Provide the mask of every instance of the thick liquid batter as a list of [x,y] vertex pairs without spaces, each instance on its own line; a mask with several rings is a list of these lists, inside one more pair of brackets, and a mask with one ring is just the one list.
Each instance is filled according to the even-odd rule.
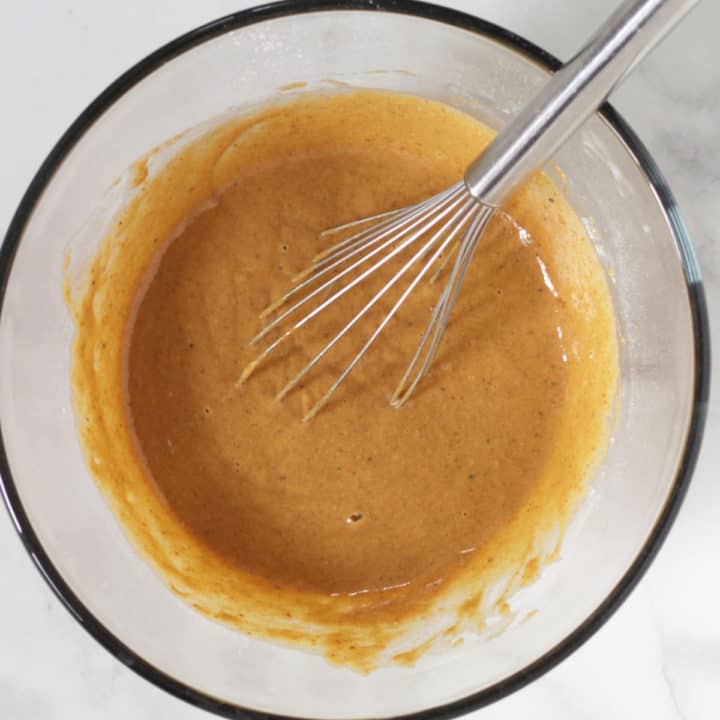
[[317,647],[334,660],[363,670],[373,667],[385,647],[454,596],[456,614],[481,625],[483,588],[507,575],[528,580],[548,551],[542,544],[565,525],[605,444],[617,369],[616,329],[604,274],[576,215],[546,176],[537,175],[493,218],[470,269],[443,345],[431,372],[406,407],[394,411],[386,402],[414,350],[442,284],[422,283],[370,354],[311,423],[299,419],[341,371],[395,299],[392,293],[376,315],[371,313],[300,388],[278,404],[273,397],[386,276],[380,274],[291,340],[244,385],[237,382],[253,352],[246,346],[260,326],[258,314],[329,241],[318,236],[327,227],[415,202],[453,184],[492,137],[489,131],[455,109],[409,96],[376,92],[352,92],[329,96],[312,96],[225,123],[191,143],[151,180],[122,214],[91,269],[87,292],[75,309],[78,327],[74,366],[77,411],[90,464],[133,538],[178,592],[203,611],[250,632]]

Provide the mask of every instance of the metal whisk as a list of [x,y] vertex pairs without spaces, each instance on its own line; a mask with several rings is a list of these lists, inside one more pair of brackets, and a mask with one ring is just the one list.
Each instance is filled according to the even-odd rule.
[[469,264],[493,211],[505,197],[545,161],[595,110],[630,70],[652,49],[699,0],[626,0],[588,42],[587,46],[553,76],[544,87],[468,168],[463,181],[420,203],[330,229],[323,236],[356,228],[360,229],[317,256],[310,267],[294,279],[297,284],[260,314],[262,318],[278,313],[251,341],[254,346],[276,329],[281,333],[244,370],[238,383],[243,383],[274,350],[318,315],[393,259],[401,262],[403,251],[411,255],[391,277],[276,396],[283,399],[392,288],[416,268],[415,274],[377,327],[331,386],[302,419],[308,420],[315,416],[360,361],[414,289],[435,267],[434,276],[454,257],[452,269],[416,351],[389,402],[397,408],[405,403],[429,368],[437,352]]

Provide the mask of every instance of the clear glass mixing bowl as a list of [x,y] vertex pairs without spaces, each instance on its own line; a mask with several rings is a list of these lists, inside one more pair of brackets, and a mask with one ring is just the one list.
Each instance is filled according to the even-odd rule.
[[246,711],[321,718],[385,717],[417,713],[449,717],[495,700],[543,673],[586,640],[620,604],[647,566],[669,528],[687,486],[699,446],[708,391],[708,336],[701,283],[694,255],[670,193],[640,141],[610,107],[605,107],[557,154],[553,168],[583,218],[609,276],[621,335],[621,405],[611,447],[588,500],[557,562],[537,586],[535,615],[490,641],[466,642],[459,650],[424,658],[414,669],[385,668],[366,678],[328,665],[323,659],[251,639],[202,617],[173,595],[134,551],[90,478],[79,448],[70,401],[69,364],[73,326],[62,295],[65,250],[86,255],[96,247],[117,197],[106,191],[132,161],[165,139],[227,110],[268,100],[280,94],[277,88],[300,80],[325,89],[330,81],[416,93],[456,105],[496,128],[509,120],[558,64],[554,59],[516,36],[469,16],[416,2],[344,0],[336,2],[286,3],[238,13],[187,34],[148,57],[111,85],[77,120],[53,150],[28,189],[8,232],[0,258],[0,410],[2,491],[14,523],[35,564],[75,617],[111,652],[140,674],[184,699],[228,717],[246,716]]

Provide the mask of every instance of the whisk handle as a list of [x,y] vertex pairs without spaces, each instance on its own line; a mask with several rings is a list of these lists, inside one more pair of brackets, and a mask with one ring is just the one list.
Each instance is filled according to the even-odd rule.
[[551,77],[545,86],[501,132],[467,170],[464,180],[471,194],[484,203],[494,207],[532,172],[544,164],[573,132],[598,108],[613,89],[674,26],[696,5],[699,0],[626,0],[599,29],[580,52]]

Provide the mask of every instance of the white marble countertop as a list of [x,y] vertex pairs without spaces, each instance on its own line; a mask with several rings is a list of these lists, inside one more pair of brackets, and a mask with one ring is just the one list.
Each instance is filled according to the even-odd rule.
[[[718,720],[720,710],[720,400],[712,401],[702,455],[685,504],[662,552],[627,602],[587,644],[539,681],[475,715],[481,720],[531,717],[535,720],[605,720],[623,718]],[[122,71],[164,42],[201,23],[252,4],[241,0],[164,0],[99,3],[94,0],[37,1],[3,0],[0,27],[0,62],[3,96],[0,133],[6,139],[0,171],[0,228],[3,232],[24,190],[49,149],[82,108]],[[199,720],[210,716],[162,692],[124,667],[99,646],[64,610],[29,561],[4,511],[0,511],[0,720],[126,720]],[[690,18],[625,84],[612,100],[650,148],[676,194],[699,253],[705,281],[715,347],[720,347],[720,64],[720,2],[705,0]],[[457,0],[444,3],[500,23],[565,59],[614,4],[605,0]]]

